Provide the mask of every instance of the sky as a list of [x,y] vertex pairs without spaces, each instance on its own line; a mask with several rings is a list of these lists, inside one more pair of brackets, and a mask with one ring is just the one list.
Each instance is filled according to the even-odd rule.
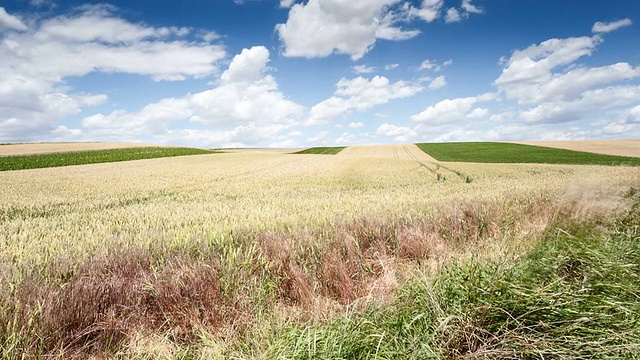
[[206,147],[297,147],[464,141],[640,139],[640,0],[285,0],[148,0],[95,2],[50,0],[0,0],[0,143],[77,141],[138,142]]

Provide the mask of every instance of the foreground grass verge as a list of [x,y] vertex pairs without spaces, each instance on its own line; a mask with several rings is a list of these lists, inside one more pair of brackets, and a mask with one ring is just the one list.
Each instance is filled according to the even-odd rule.
[[640,166],[640,158],[607,155],[537,146],[508,143],[474,142],[467,142],[463,143],[428,143],[416,144],[419,148],[439,161],[452,162],[502,163],[527,163],[581,165],[617,165]]
[[339,153],[346,147],[315,147],[311,148],[296,152],[293,154],[313,154],[334,155]]
[[606,232],[580,227],[551,229],[543,240],[525,255],[510,264],[473,260],[450,265],[436,278],[419,276],[402,287],[394,301],[381,307],[370,307],[362,313],[352,313],[325,323],[312,323],[306,326],[290,328],[274,340],[266,358],[306,359],[371,359],[375,358],[432,359],[458,358],[473,359],[623,358],[630,359],[640,356],[640,228],[640,211],[637,204],[635,211],[616,223]]
[[52,153],[29,155],[6,156],[0,157],[0,171],[43,168],[76,165],[125,161],[179,156],[205,154],[210,154],[215,152],[207,150],[191,148],[175,147],[143,147],[139,148],[132,148],[101,150],[95,150],[59,153]]

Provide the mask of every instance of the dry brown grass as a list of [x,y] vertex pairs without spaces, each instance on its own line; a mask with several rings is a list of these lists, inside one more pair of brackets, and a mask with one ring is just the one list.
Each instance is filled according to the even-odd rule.
[[304,272],[296,262],[295,255],[291,248],[290,240],[288,238],[271,233],[265,233],[259,235],[256,239],[260,247],[262,255],[267,259],[267,267],[271,274],[277,279],[279,295],[280,298],[290,303],[308,308],[312,304],[313,290],[309,275]]
[[62,286],[31,278],[21,284],[13,299],[15,319],[7,326],[25,326],[30,328],[24,330],[34,335],[23,351],[27,353],[34,350],[50,353],[80,350],[85,353],[114,351],[133,335],[141,331],[170,335],[173,342],[192,342],[197,340],[197,331],[202,328],[214,333],[234,322],[234,301],[222,293],[216,267],[204,262],[194,261],[184,255],[175,255],[159,264],[148,251],[131,249],[125,252],[97,256],[81,265]]

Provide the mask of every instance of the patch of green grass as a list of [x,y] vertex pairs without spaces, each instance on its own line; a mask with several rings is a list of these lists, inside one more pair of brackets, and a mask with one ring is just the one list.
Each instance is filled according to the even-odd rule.
[[268,358],[322,359],[365,359],[386,358],[421,359],[464,358],[519,359],[567,358],[576,359],[608,358],[625,359],[639,358],[640,348],[640,210],[606,232],[597,232],[581,227],[566,231],[550,231],[545,240],[513,264],[469,262],[451,266],[434,279],[423,277],[410,282],[402,288],[396,300],[390,304],[321,323],[288,329],[273,341]]
[[531,163],[554,164],[583,165],[617,165],[640,166],[640,158],[608,155],[536,146],[508,143],[478,142],[464,142],[462,143],[422,143],[416,145],[422,150],[437,160],[449,162],[505,163]]
[[311,148],[296,152],[293,154],[314,154],[333,155],[337,154],[342,151],[345,147],[313,147]]
[[80,151],[38,154],[30,155],[4,156],[0,157],[0,171],[43,168],[98,163],[115,162],[145,159],[191,155],[206,154],[211,154],[216,152],[201,149],[177,147],[141,147],[137,148]]

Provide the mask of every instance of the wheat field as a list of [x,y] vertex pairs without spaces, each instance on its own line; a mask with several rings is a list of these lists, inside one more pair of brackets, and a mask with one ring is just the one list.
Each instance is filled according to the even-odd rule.
[[601,154],[612,155],[636,157],[640,157],[640,139],[633,140],[594,140],[572,141],[532,141],[518,142],[527,145],[532,145],[557,148],[578,151],[597,153]]
[[[634,167],[438,163],[413,145],[350,147],[336,156],[265,153],[230,153],[6,172],[0,173],[0,302],[0,321],[7,324],[1,339],[24,351],[64,354],[79,350],[82,358],[94,348],[80,346],[95,337],[84,332],[91,328],[98,340],[116,331],[124,345],[124,357],[153,354],[159,341],[174,356],[183,340],[208,334],[208,344],[218,344],[252,334],[257,337],[265,326],[343,311],[351,304],[382,301],[415,271],[436,271],[444,262],[463,257],[506,257],[518,255],[529,240],[560,217],[592,219],[620,208],[624,192],[640,183],[640,172]],[[186,296],[182,287],[207,274],[214,276],[217,291],[208,301],[221,306],[215,322],[204,315],[179,317],[153,306],[117,317],[121,307],[134,308],[147,304],[149,287],[176,285],[184,301],[204,303],[202,291]],[[111,300],[120,287],[108,285],[132,265],[133,273],[128,298],[97,314],[92,299],[82,300],[83,292]],[[73,299],[62,308],[72,308],[85,317],[71,319],[55,312],[57,298]],[[154,344],[141,345],[139,337],[150,332],[160,339]],[[281,306],[294,307],[293,315],[278,316]],[[160,320],[141,319],[139,313],[156,313]],[[129,303],[136,293],[147,300]],[[114,271],[108,262],[123,265]],[[170,293],[164,300],[179,301]],[[91,291],[88,284],[102,284]]]

